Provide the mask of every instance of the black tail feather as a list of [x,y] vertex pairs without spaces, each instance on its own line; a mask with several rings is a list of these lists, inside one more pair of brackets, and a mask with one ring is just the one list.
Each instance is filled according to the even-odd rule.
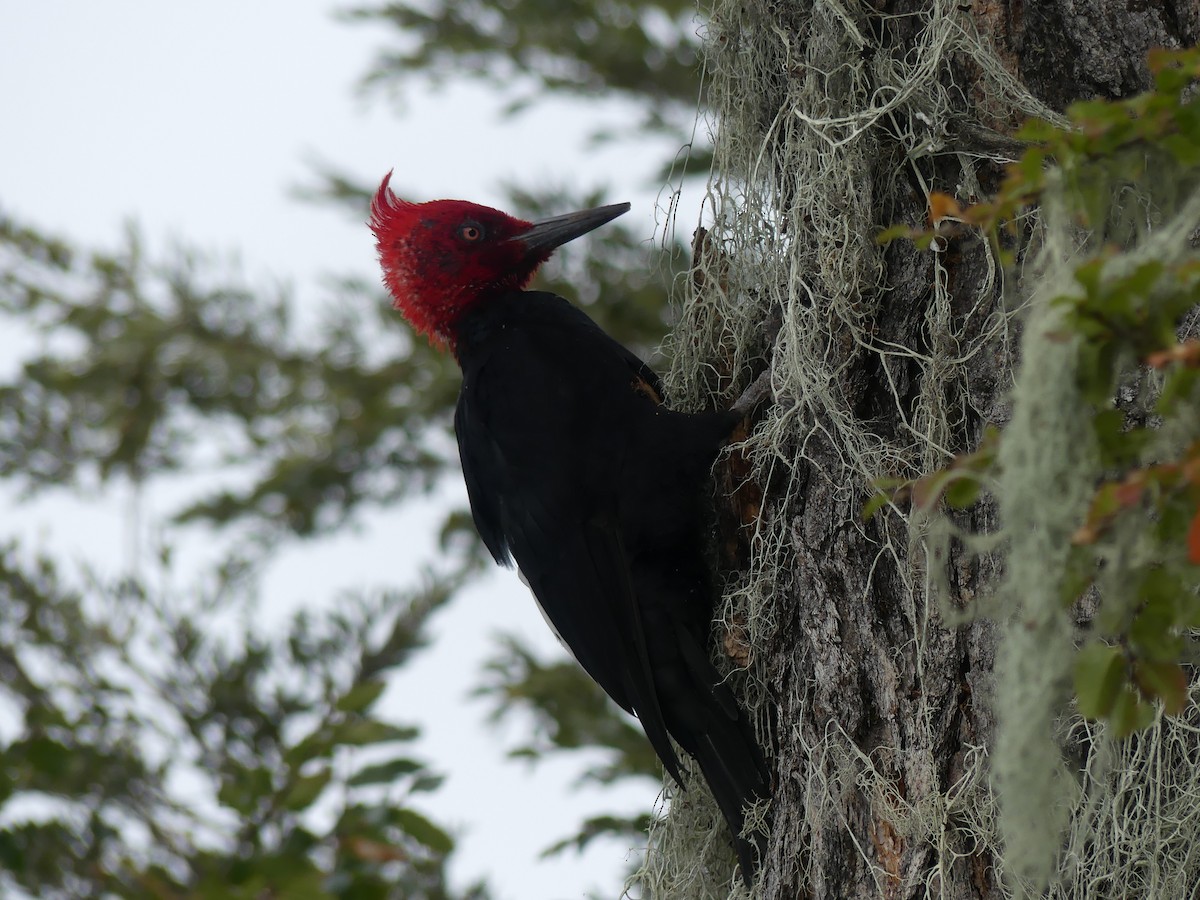
[[766,835],[760,832],[744,836],[745,807],[770,797],[769,774],[750,721],[728,685],[722,679],[706,649],[709,617],[694,615],[706,592],[698,560],[686,558],[677,567],[663,567],[658,559],[654,565],[634,568],[640,604],[639,614],[652,641],[647,649],[666,731],[698,765],[731,832],[745,884],[752,884],[759,854],[766,848]]
[[743,837],[745,825],[745,806],[770,796],[764,765],[756,742],[744,732],[749,730],[744,720],[733,721],[727,720],[701,737],[694,755],[731,833],[744,882],[749,887],[752,882],[759,858],[766,845],[766,835],[759,830]]
[[757,858],[766,845],[764,833],[743,836],[746,806],[770,797],[769,774],[755,735],[746,715],[741,711],[729,686],[722,682],[712,662],[688,634],[680,634],[679,647],[688,672],[677,680],[688,685],[689,700],[670,704],[669,726],[673,735],[687,753],[695,759],[729,827],[745,884],[750,885],[757,867]]

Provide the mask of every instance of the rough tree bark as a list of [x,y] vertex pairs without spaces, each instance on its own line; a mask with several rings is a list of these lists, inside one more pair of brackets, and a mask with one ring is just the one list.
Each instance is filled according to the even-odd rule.
[[[1003,895],[995,858],[949,826],[968,811],[945,800],[995,732],[988,696],[996,643],[996,629],[984,619],[949,628],[933,608],[913,600],[905,545],[881,555],[887,519],[862,523],[863,490],[845,491],[845,449],[830,438],[819,409],[799,409],[808,418],[803,460],[791,471],[787,507],[770,508],[783,493],[777,485],[764,485],[766,514],[789,516],[792,541],[788,594],[775,598],[773,631],[758,649],[758,665],[775,680],[768,690],[775,735],[775,831],[763,870],[762,896],[773,898],[995,898]],[[1081,98],[1126,96],[1148,88],[1145,53],[1155,46],[1188,47],[1200,41],[1200,5],[1194,0],[962,0],[956,11],[993,46],[1004,67],[1052,110]],[[922,160],[923,184],[904,163],[907,149],[883,126],[874,128],[872,165],[855,174],[870,196],[875,228],[925,221],[930,187],[954,194],[964,175],[954,149],[979,149],[986,136],[1012,133],[1015,117],[995,117],[976,60],[960,53],[944,61],[941,76],[957,85],[954,118],[980,125],[945,136],[945,150]],[[881,252],[883,289],[863,288],[876,341],[935,355],[954,352],[928,327],[933,281],[942,278],[952,302],[951,315],[965,316],[990,275],[986,247],[978,240],[954,241],[937,259],[900,242]],[[771,0],[745,0],[739,26],[786,32],[786,40],[747,40],[747,44],[804,51],[830,20],[855,29],[868,40],[862,52],[903,53],[920,42],[925,0],[817,1],[781,6]],[[884,442],[904,439],[907,412],[918,402],[924,370],[899,358],[894,363],[834,334],[824,348],[826,369],[837,372],[838,401]],[[1012,361],[1002,347],[971,360],[964,388],[946,387],[955,408],[947,451],[974,449],[986,424],[1005,420],[1005,374]],[[763,124],[791,113],[793,80],[807,79],[818,62],[779,51],[776,92],[759,99]],[[951,560],[947,562],[952,595],[965,604],[996,574],[987,565]],[[818,818],[806,804],[817,781],[834,787],[840,799],[839,815]],[[913,839],[900,810],[915,810],[947,822],[935,839]],[[818,752],[831,733],[842,735],[859,755],[849,757]],[[975,169],[984,193],[998,183],[1000,165],[986,162]],[[968,525],[985,533],[994,526],[994,510],[983,506]],[[859,776],[872,769],[871,791]]]

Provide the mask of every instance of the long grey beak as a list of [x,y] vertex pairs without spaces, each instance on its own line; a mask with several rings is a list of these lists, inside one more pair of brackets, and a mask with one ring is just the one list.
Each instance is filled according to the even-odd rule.
[[525,244],[528,249],[542,251],[551,250],[583,235],[627,212],[631,208],[629,203],[620,203],[566,214],[537,222],[528,229],[512,238]]

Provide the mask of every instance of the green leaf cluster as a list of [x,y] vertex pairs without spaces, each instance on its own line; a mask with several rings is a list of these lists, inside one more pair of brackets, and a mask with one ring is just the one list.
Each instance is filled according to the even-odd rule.
[[[1149,238],[1200,192],[1200,48],[1152,53],[1155,89],[1126,101],[1084,101],[1068,108],[1068,128],[1032,121],[1019,134],[1032,145],[1010,169],[995,199],[963,209],[947,195],[930,196],[930,229],[892,228],[880,240],[908,237],[928,245],[942,234],[968,225],[983,228],[1005,260],[1013,261],[1013,251],[1003,248],[1002,232],[1017,235],[1024,212],[1053,190],[1073,216],[1080,238],[1074,290],[1052,300],[1067,312],[1058,339],[1065,352],[1074,354],[1079,390],[1090,411],[1095,443],[1105,475],[1073,540],[1069,570],[1063,573],[1063,604],[1090,620],[1074,668],[1079,709],[1088,717],[1107,721],[1119,736],[1150,725],[1158,701],[1169,715],[1181,712],[1186,704],[1193,629],[1200,628],[1200,346],[1193,335],[1200,302],[1200,238],[1189,236],[1192,252],[1168,262],[1146,253]],[[866,512],[908,497],[927,510],[943,498],[951,508],[970,504],[995,469],[994,445],[986,442],[979,451],[921,479],[881,483]]]
[[454,840],[416,808],[421,794],[437,787],[441,778],[406,749],[419,732],[374,713],[389,674],[422,645],[425,622],[451,596],[453,583],[434,580],[416,593],[381,592],[345,597],[337,612],[318,617],[302,612],[271,637],[249,632],[234,641],[211,624],[244,607],[251,581],[236,574],[176,597],[153,597],[145,581],[89,579],[83,588],[68,584],[54,564],[10,545],[0,549],[0,665],[5,703],[19,711],[20,735],[5,745],[0,806],[10,811],[0,828],[1,884],[40,897],[117,896],[135,898],[297,897],[334,898],[484,897],[481,887],[456,895],[446,885],[445,864]]
[[[544,663],[518,641],[508,636],[487,665],[485,680],[476,693],[492,701],[494,721],[509,719],[520,713],[534,723],[528,740],[510,750],[510,757],[536,763],[559,754],[586,750],[603,752],[603,761],[587,767],[580,780],[607,784],[632,778],[645,780],[650,791],[653,783],[661,783],[661,765],[640,728],[620,710],[573,660]],[[587,818],[576,832],[556,842],[544,851],[545,856],[557,855],[569,850],[582,851],[597,837],[616,837],[638,844],[644,843],[651,816],[647,813],[633,816],[603,815]]]
[[506,85],[513,94],[510,113],[551,95],[571,95],[587,99],[619,97],[634,101],[642,116],[636,127],[639,132],[654,130],[687,135],[694,118],[699,92],[699,45],[696,6],[684,0],[659,0],[654,3],[527,0],[436,0],[426,4],[391,3],[361,7],[344,14],[351,21],[388,22],[402,35],[399,45],[379,55],[364,84],[369,88],[397,88],[414,74],[441,82],[466,78],[481,79],[490,86]]
[[928,513],[936,511],[943,502],[950,509],[964,510],[974,506],[988,485],[996,467],[996,453],[1001,433],[993,427],[989,426],[975,451],[957,456],[949,466],[924,476],[912,479],[890,478],[875,479],[871,484],[875,492],[864,506],[862,513],[863,519],[869,519],[886,506],[911,502],[916,509]]
[[[121,250],[110,254],[60,254],[0,268],[0,309],[35,331],[46,349],[23,362],[18,376],[0,387],[0,476],[19,483],[26,493],[82,482],[102,486],[118,476],[134,480],[207,468],[218,473],[208,490],[177,514],[180,521],[223,525],[245,519],[268,533],[315,534],[338,526],[361,503],[386,504],[427,488],[454,460],[430,439],[431,429],[447,428],[454,392],[451,361],[404,333],[379,294],[360,285],[339,285],[342,303],[331,303],[318,341],[303,342],[292,328],[286,294],[265,297],[186,252],[162,265],[147,261],[138,234],[129,233]],[[0,251],[16,260],[29,239],[29,230],[0,216]],[[193,435],[202,427],[215,440],[200,455]],[[232,476],[242,468],[253,474],[251,487],[234,487]]]
[[[1085,103],[1071,109],[1075,129],[1050,142],[1064,178],[1063,189],[1078,200],[1081,223],[1104,241],[1099,251],[1074,269],[1079,291],[1057,299],[1069,311],[1064,324],[1075,350],[1078,387],[1091,408],[1095,442],[1107,478],[1097,489],[1085,522],[1074,537],[1073,574],[1064,603],[1087,602],[1092,584],[1099,604],[1076,665],[1076,685],[1082,713],[1108,721],[1119,736],[1152,723],[1155,700],[1171,715],[1186,705],[1188,679],[1183,667],[1193,654],[1188,632],[1200,626],[1200,556],[1193,542],[1200,513],[1200,393],[1180,328],[1200,305],[1200,256],[1194,252],[1179,262],[1165,263],[1140,251],[1144,237],[1200,188],[1200,100],[1188,86],[1200,76],[1200,50],[1152,55],[1157,88],[1121,104]],[[1126,197],[1148,199],[1127,203],[1101,202],[1115,187]]]

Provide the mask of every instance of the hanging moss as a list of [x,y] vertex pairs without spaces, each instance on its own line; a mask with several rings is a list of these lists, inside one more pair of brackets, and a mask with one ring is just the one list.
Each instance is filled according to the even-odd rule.
[[[690,409],[725,401],[764,358],[771,364],[776,403],[742,447],[767,498],[752,535],[749,569],[727,585],[717,633],[745,632],[751,648],[770,647],[793,610],[789,599],[820,584],[796,567],[806,482],[819,478],[845,517],[850,539],[874,548],[867,584],[876,570],[894,572],[893,601],[907,630],[892,639],[918,673],[936,668],[955,626],[984,614],[1006,622],[994,701],[988,672],[970,672],[974,703],[993,706],[1000,719],[997,740],[966,741],[950,766],[944,756],[945,718],[919,695],[908,700],[909,745],[867,749],[832,716],[822,731],[773,718],[777,709],[813,711],[819,684],[840,678],[842,659],[817,653],[778,669],[779,656],[754,655],[731,668],[765,736],[774,727],[794,755],[778,773],[791,793],[776,809],[766,875],[748,893],[738,880],[716,808],[702,790],[676,794],[651,831],[651,853],[636,879],[649,897],[730,898],[773,896],[790,884],[829,894],[808,863],[834,840],[846,841],[880,890],[898,888],[906,896],[939,896],[953,868],[976,865],[979,892],[1091,898],[1105,884],[1117,895],[1135,884],[1160,897],[1200,879],[1200,822],[1183,798],[1200,798],[1193,720],[1164,720],[1133,742],[1112,748],[1069,709],[1071,667],[1079,629],[1060,599],[1066,552],[1101,472],[1093,435],[1050,298],[1067,289],[1085,237],[1065,207],[1021,212],[1019,268],[1004,272],[994,246],[978,239],[985,274],[969,284],[954,283],[943,243],[935,241],[920,262],[929,272],[920,341],[896,342],[880,329],[893,301],[886,252],[876,241],[890,197],[923,178],[922,160],[954,155],[960,168],[954,196],[965,204],[985,195],[979,173],[1012,150],[965,149],[960,135],[988,132],[982,121],[964,121],[962,59],[973,66],[974,115],[990,124],[1033,116],[1059,126],[1066,124],[1015,81],[954,2],[935,1],[903,23],[912,40],[888,43],[839,2],[782,4],[741,0],[715,4],[705,38],[717,150],[701,230],[671,345],[670,395]],[[917,477],[947,466],[961,448],[965,421],[1010,414],[1001,453],[1002,479],[996,490],[1003,527],[970,530],[895,504],[867,530],[851,521],[873,480]],[[865,368],[880,374],[876,416],[851,407],[849,381]],[[1146,253],[1187,250],[1180,232],[1188,207],[1144,239]],[[1005,402],[984,410],[972,377],[983,358]],[[952,568],[979,565],[989,559],[980,594],[963,596]],[[836,643],[839,624],[832,615],[804,618],[801,626]],[[904,784],[898,786],[894,760],[903,757]],[[866,803],[863,822],[850,799]]]

